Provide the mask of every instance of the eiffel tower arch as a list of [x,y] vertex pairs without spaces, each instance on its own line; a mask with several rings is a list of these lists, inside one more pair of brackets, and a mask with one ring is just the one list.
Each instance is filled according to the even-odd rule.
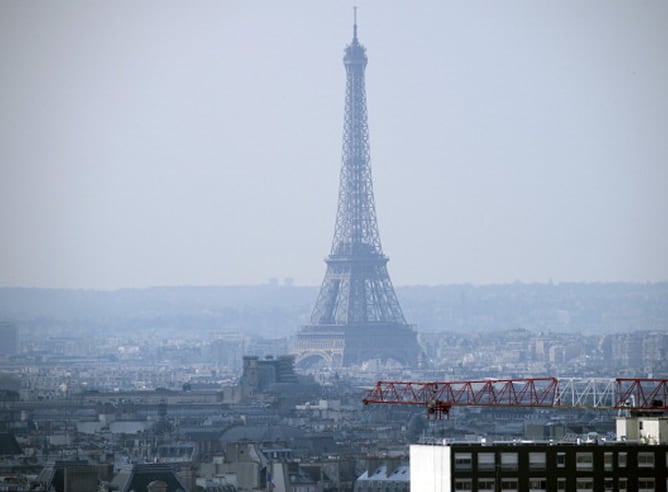
[[330,253],[326,260],[326,272],[309,323],[301,328],[296,337],[292,350],[298,365],[305,365],[309,361],[317,360],[330,367],[353,366],[375,358],[385,362],[392,360],[406,366],[416,366],[420,352],[415,329],[406,322],[387,270],[388,257],[383,254],[378,228],[372,182],[365,84],[365,71],[367,63],[366,49],[359,43],[355,18],[352,41],[345,49],[343,60],[346,71],[346,85],[342,159],[335,230]]

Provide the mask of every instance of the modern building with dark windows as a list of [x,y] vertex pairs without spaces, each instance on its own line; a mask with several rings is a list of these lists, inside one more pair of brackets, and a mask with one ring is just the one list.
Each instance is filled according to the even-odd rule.
[[658,431],[659,424],[668,425],[668,417],[645,415],[617,419],[619,441],[606,441],[595,437],[570,443],[538,442],[449,442],[445,441],[410,446],[410,462],[411,492],[425,492],[436,490],[446,492],[462,490],[482,492],[555,492],[559,491],[592,492],[668,492],[668,436],[662,434],[650,436],[646,439],[632,440],[619,435],[619,428],[634,429],[647,427],[645,421],[654,422]]
[[482,492],[513,491],[547,492],[561,491],[595,492],[599,491],[662,492],[667,491],[668,469],[668,445],[652,446],[626,442],[554,444],[517,442],[519,443],[455,443],[411,446],[410,471],[412,491],[453,490],[465,490]]

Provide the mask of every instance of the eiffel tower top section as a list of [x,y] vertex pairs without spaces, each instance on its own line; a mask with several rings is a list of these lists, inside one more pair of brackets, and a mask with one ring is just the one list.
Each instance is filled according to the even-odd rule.
[[347,68],[351,65],[361,66],[362,76],[367,63],[366,50],[358,41],[357,33],[356,10],[355,11],[355,19],[353,27],[353,39],[350,45],[347,46],[345,51],[344,62]]
[[355,19],[352,42],[346,47],[343,60],[347,77],[346,86],[342,159],[338,205],[331,255],[335,257],[341,256],[374,255],[382,257],[382,249],[376,219],[370,162],[369,135],[368,129],[365,82],[365,70],[367,63],[366,49],[360,44],[357,35],[357,24]]

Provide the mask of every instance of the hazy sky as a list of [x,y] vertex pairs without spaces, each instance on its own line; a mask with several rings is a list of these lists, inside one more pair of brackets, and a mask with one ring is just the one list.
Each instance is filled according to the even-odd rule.
[[[199,1],[72,1],[34,2],[3,0],[0,4],[0,286],[111,288],[162,285],[219,285],[264,283],[270,278],[292,277],[297,285],[321,283],[333,233],[338,188],[345,81],[342,53],[352,34],[352,3],[301,1]],[[395,285],[531,281],[668,281],[668,1],[448,1],[399,2],[357,0],[359,36],[370,58],[366,73],[372,162],[379,229]]]

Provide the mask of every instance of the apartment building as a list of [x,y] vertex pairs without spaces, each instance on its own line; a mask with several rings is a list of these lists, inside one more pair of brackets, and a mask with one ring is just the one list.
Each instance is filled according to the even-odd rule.
[[666,492],[668,488],[668,444],[649,445],[628,441],[605,442],[592,440],[591,442],[560,443],[538,442],[501,442],[489,443],[479,442],[441,443],[413,445],[410,449],[411,492],[450,491],[495,492],[555,492],[560,491],[595,492]]

